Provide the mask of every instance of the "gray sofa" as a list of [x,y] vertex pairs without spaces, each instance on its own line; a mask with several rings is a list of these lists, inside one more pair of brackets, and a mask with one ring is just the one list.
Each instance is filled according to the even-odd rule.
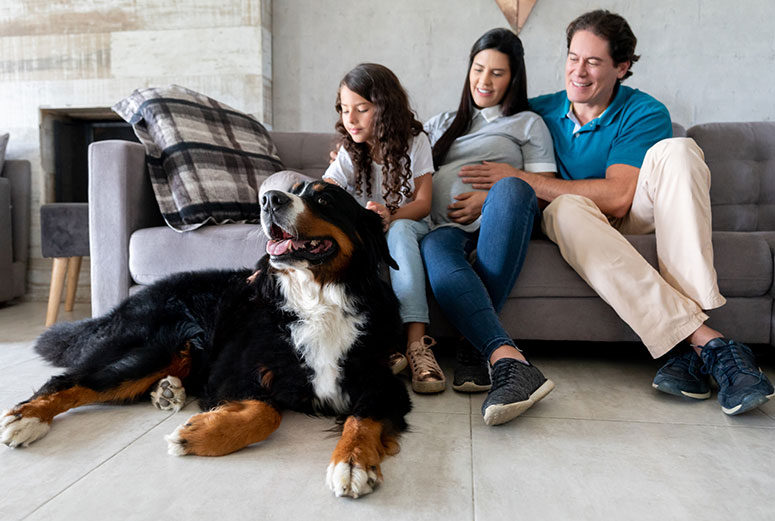
[[[207,268],[251,266],[263,252],[265,240],[259,226],[243,224],[205,227],[182,235],[165,226],[155,202],[145,168],[143,148],[136,143],[109,141],[91,144],[89,152],[90,187],[89,192],[93,314],[102,314],[135,290],[172,272]],[[715,259],[721,292],[729,299],[724,307],[710,312],[710,325],[743,342],[775,345],[775,316],[773,312],[775,260],[775,122],[703,124],[688,129],[687,135],[695,139],[704,151],[712,174],[713,236]],[[636,335],[586,284],[562,259],[556,246],[546,239],[536,238],[532,241],[522,272],[500,316],[512,336],[518,339],[604,341],[638,341]],[[287,168],[319,177],[326,168],[333,135],[327,134],[273,132],[272,137]],[[449,337],[457,334],[432,301],[430,333],[438,337]],[[654,267],[657,263],[654,235],[627,237]]]
[[0,302],[7,301],[24,295],[28,260],[30,225],[31,168],[30,162],[25,160],[4,160],[0,175]]

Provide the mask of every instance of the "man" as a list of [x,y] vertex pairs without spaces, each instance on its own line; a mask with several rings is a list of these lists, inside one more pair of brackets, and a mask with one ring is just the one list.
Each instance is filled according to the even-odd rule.
[[[710,397],[709,373],[719,385],[718,399],[725,414],[739,414],[760,406],[775,395],[772,385],[756,364],[750,348],[707,326],[705,310],[721,307],[725,302],[718,289],[711,242],[710,175],[701,150],[692,139],[672,137],[670,116],[663,104],[645,93],[622,85],[639,57],[634,53],[637,40],[624,18],[601,9],[581,15],[568,26],[565,90],[531,99],[531,107],[543,117],[553,137],[558,171],[558,177],[540,176],[492,162],[463,168],[460,176],[475,188],[486,188],[504,176],[516,176],[530,183],[539,199],[549,202],[543,213],[542,228],[567,261],[640,337],[654,358],[670,353],[669,361],[658,371],[652,386],[661,391],[698,400]],[[654,270],[622,235],[656,233],[659,271]]]

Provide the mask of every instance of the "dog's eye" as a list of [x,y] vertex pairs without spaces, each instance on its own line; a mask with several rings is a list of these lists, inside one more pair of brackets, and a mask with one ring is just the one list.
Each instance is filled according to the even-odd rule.
[[328,199],[322,196],[321,196],[317,198],[317,203],[321,205],[321,206],[325,206],[329,203]]

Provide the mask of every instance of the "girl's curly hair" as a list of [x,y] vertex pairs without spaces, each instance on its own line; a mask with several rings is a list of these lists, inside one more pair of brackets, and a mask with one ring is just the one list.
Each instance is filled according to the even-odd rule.
[[409,181],[412,177],[411,162],[408,154],[410,138],[423,132],[422,122],[418,121],[410,106],[408,96],[395,74],[386,67],[378,64],[364,63],[357,66],[345,75],[340,84],[335,107],[340,117],[335,126],[338,135],[338,142],[350,155],[356,167],[355,186],[356,194],[361,195],[365,189],[366,196],[371,197],[373,193],[371,170],[372,162],[371,145],[367,143],[355,143],[342,122],[341,88],[345,86],[374,105],[374,125],[371,143],[378,148],[377,153],[382,159],[382,191],[386,206],[393,213],[397,209],[401,196],[409,198],[413,196]]

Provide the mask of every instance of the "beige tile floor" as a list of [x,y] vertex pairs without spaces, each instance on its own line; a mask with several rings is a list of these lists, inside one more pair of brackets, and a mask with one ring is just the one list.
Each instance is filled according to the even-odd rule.
[[[324,486],[325,467],[336,440],[328,420],[287,413],[280,429],[264,442],[223,458],[168,457],[163,437],[197,410],[193,402],[176,414],[157,411],[148,402],[127,406],[89,406],[58,416],[49,435],[25,450],[0,447],[0,520],[245,520],[330,519],[483,521],[498,520],[775,520],[775,403],[740,417],[725,417],[715,400],[689,402],[659,394],[649,386],[658,363],[649,359],[640,346],[539,345],[533,346],[533,360],[557,385],[556,390],[522,417],[506,425],[490,429],[483,425],[479,411],[483,395],[462,395],[449,390],[437,396],[414,396],[415,407],[409,418],[413,430],[403,438],[402,452],[382,465],[386,481],[374,493],[358,500],[336,499]],[[0,406],[7,407],[27,397],[57,370],[46,365],[32,352],[32,341],[43,329],[44,303],[26,302],[0,307]],[[73,313],[61,313],[60,321],[86,317],[90,311],[80,304]],[[775,377],[774,357],[765,352],[764,370]],[[442,364],[451,376],[452,361],[449,353],[441,352]]]

